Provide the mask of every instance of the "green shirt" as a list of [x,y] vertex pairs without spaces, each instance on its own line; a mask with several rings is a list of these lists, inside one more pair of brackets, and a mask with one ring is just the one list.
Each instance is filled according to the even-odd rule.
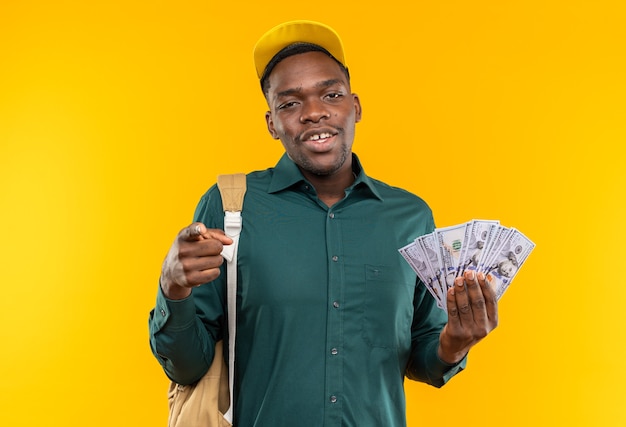
[[[439,387],[465,366],[465,360],[451,367],[437,357],[438,337],[447,318],[397,250],[417,237],[435,229],[432,214],[425,202],[416,196],[366,176],[356,156],[353,163],[357,179],[346,191],[345,198],[329,208],[317,198],[315,190],[303,177],[296,165],[285,154],[275,168],[248,174],[238,260],[238,275],[235,395],[235,422],[237,427],[298,426],[332,426],[385,427],[404,426],[406,409],[403,382],[405,376]],[[159,290],[156,307],[150,315],[151,348],[170,379],[183,384],[195,381],[208,369],[214,354],[214,343],[225,335],[225,264],[220,277],[213,282],[193,289],[192,296],[180,301],[167,300]],[[223,212],[218,190],[214,185],[201,199],[194,217],[210,228],[223,228]]]

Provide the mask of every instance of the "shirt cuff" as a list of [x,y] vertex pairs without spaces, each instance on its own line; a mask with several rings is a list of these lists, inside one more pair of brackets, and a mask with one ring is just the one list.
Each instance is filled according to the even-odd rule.
[[153,318],[157,331],[166,327],[170,330],[174,331],[187,329],[194,324],[196,317],[196,308],[193,293],[181,300],[172,300],[167,298],[164,294],[160,285],[159,288]]
[[438,342],[433,347],[433,351],[427,352],[429,360],[425,363],[428,368],[428,374],[429,378],[436,387],[441,387],[451,379],[455,375],[464,369],[465,369],[467,362],[467,354],[459,362],[452,364],[450,364],[440,359],[437,352]]

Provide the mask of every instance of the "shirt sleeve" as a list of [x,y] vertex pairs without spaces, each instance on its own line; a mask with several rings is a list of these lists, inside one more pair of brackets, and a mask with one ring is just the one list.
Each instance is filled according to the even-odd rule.
[[[407,378],[429,384],[440,388],[455,375],[465,368],[467,361],[467,356],[453,366],[441,360],[438,355],[439,336],[447,321],[447,313],[438,307],[435,300],[426,289],[425,285],[417,278],[417,282],[414,297],[414,314],[411,332],[411,353],[407,367],[406,374]],[[431,212],[429,220],[425,224],[424,234],[434,231],[435,223]]]
[[[225,322],[224,290],[223,279],[226,271],[222,271],[220,277],[214,281],[194,288],[190,296],[181,300],[169,300],[164,294],[159,285],[155,308],[150,312],[149,319],[150,346],[153,353],[171,380],[180,384],[190,384],[198,380],[209,368],[214,356],[215,343],[223,337],[223,326]],[[217,227],[209,214],[209,192],[201,200],[197,208],[194,220],[203,222],[209,228]]]
[[439,336],[447,321],[447,315],[444,311],[437,307],[434,299],[426,290],[425,286],[418,280],[416,288],[414,303],[415,307],[412,329],[412,339],[411,354],[405,375],[410,379],[427,383],[436,387],[441,387],[455,375],[465,368],[467,360],[467,356],[453,366],[441,360],[438,355]]

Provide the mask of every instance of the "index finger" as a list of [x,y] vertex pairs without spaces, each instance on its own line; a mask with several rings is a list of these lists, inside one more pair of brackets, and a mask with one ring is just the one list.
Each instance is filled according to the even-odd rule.
[[216,229],[207,229],[205,225],[200,222],[196,222],[187,227],[181,231],[180,235],[182,239],[189,242],[208,239],[215,239],[219,241],[225,245],[229,245],[233,243],[233,240],[225,234],[222,230]]
[[196,222],[183,229],[180,234],[181,238],[186,241],[195,241],[200,240],[203,235],[207,232],[206,226],[202,223]]
[[463,323],[468,321],[462,317],[467,317],[469,311],[471,315],[471,309],[467,300],[464,281],[462,277],[457,277],[454,281],[454,285],[450,288],[446,294],[446,300],[448,316],[448,324],[453,330],[457,331],[461,330]]

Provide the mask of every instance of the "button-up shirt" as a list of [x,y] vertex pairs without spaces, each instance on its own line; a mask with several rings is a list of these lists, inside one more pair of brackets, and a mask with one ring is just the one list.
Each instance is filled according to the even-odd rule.
[[[424,201],[411,193],[366,176],[357,157],[353,156],[354,184],[346,189],[344,198],[330,208],[317,198],[315,189],[303,176],[296,165],[285,154],[274,168],[248,174],[243,210],[243,228],[239,243],[238,270],[235,397],[235,423],[236,427],[299,426],[333,426],[384,427],[404,426],[406,408],[403,384],[404,376],[439,387],[465,366],[465,360],[452,367],[437,357],[438,338],[447,318],[397,250],[434,228],[432,212]],[[168,300],[159,290],[156,308],[150,313],[151,349],[170,378],[182,384],[194,382],[208,369],[214,354],[214,343],[226,335],[225,295],[226,272],[225,268],[215,281],[193,289],[191,296],[179,301]],[[223,228],[223,211],[218,189],[214,185],[200,200],[193,220],[202,222],[209,228]]]

